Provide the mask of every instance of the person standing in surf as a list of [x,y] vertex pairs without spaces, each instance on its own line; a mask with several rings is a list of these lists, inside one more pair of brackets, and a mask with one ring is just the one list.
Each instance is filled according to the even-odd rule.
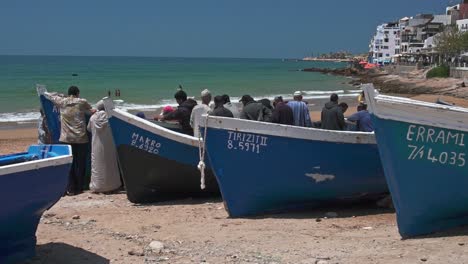
[[68,97],[60,94],[46,92],[44,95],[56,105],[60,110],[61,125],[60,142],[64,144],[69,144],[72,148],[73,160],[69,175],[68,195],[76,195],[83,192],[86,169],[86,160],[88,152],[88,142],[89,142],[86,125],[86,115],[92,115],[95,111],[87,101],[86,99],[80,98],[80,89],[76,86],[70,86],[68,90]]

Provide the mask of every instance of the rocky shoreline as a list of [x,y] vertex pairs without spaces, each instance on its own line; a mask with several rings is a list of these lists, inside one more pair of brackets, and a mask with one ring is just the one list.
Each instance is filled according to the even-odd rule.
[[348,83],[352,85],[358,86],[364,83],[373,83],[376,88],[380,90],[380,92],[390,94],[400,94],[417,95],[421,94],[442,95],[466,99],[468,98],[468,87],[465,87],[463,79],[449,78],[436,78],[426,79],[425,77],[428,70],[416,70],[408,73],[403,76],[391,74],[384,69],[363,70],[353,67],[349,68],[334,69],[318,68],[312,68],[302,69],[306,72],[313,72],[351,77],[354,78]]

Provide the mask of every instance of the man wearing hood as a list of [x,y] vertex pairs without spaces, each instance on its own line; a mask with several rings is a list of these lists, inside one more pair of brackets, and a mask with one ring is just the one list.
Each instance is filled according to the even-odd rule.
[[102,100],[96,104],[97,112],[91,116],[88,124],[87,129],[92,135],[91,167],[91,179],[89,187],[91,191],[100,193],[113,191],[117,189],[121,186],[120,175],[118,166],[116,150],[112,138],[111,130],[110,129],[106,112],[104,110],[104,104]]
[[193,130],[190,124],[190,117],[193,109],[197,104],[196,100],[191,99],[187,99],[187,94],[182,90],[180,90],[175,93],[174,97],[179,105],[177,109],[158,119],[161,121],[165,121],[165,120],[169,121],[174,120],[178,121],[181,126],[183,132],[189,135],[193,135]]
[[333,93],[330,97],[330,102],[327,102],[323,108],[321,114],[321,128],[329,130],[344,130],[346,126],[345,122],[342,108],[338,104],[338,95]]

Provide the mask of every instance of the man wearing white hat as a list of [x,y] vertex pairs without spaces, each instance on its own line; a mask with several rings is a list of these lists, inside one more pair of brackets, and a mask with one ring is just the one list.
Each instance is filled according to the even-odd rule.
[[309,111],[307,105],[302,100],[302,93],[301,91],[297,91],[293,93],[294,97],[294,101],[290,101],[286,104],[293,110],[294,124],[295,126],[312,127],[312,124]]
[[211,102],[212,97],[210,92],[208,89],[204,89],[201,93],[201,96],[202,104],[199,104],[194,107],[191,114],[190,123],[194,131],[194,136],[198,138],[199,136],[199,128],[201,116],[208,113],[211,109],[208,104]]

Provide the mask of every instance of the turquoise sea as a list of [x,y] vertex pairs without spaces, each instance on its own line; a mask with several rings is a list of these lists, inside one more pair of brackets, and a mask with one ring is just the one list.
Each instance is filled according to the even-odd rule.
[[148,109],[174,103],[173,95],[180,84],[189,95],[198,98],[201,90],[208,88],[214,95],[227,94],[234,100],[245,94],[249,94],[257,98],[270,97],[277,95],[290,96],[296,90],[304,91],[307,97],[327,96],[333,91],[350,96],[355,94],[357,89],[347,84],[348,80],[342,77],[300,71],[300,69],[312,67],[324,67],[335,68],[346,67],[346,63],[322,62],[310,62],[276,59],[240,59],[218,58],[172,58],[150,57],[91,57],[57,56],[0,56],[0,122],[33,120],[37,118],[39,104],[35,88],[35,84],[45,84],[48,90],[65,93],[70,85],[77,85],[81,91],[81,96],[93,103],[106,96],[109,90],[113,95],[115,89],[120,89],[121,93],[120,99],[124,101],[120,106],[127,109]]

